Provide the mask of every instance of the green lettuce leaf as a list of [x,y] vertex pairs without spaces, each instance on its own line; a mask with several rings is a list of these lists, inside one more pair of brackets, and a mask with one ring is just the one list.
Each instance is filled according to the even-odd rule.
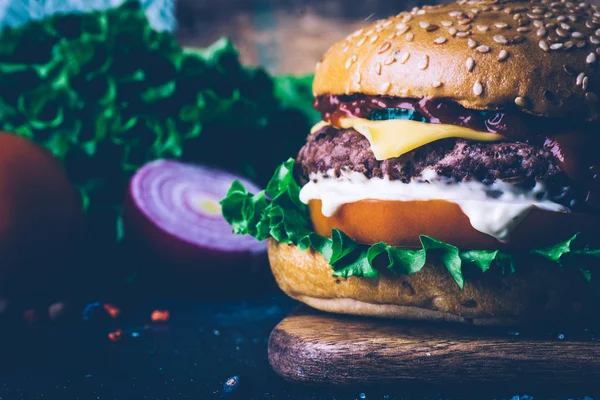
[[[99,248],[117,240],[116,217],[128,180],[137,168],[149,161],[159,158],[180,158],[186,161],[209,163],[246,174],[258,183],[266,185],[273,171],[285,156],[298,152],[316,115],[311,108],[311,76],[273,78],[260,68],[243,66],[232,43],[224,37],[203,50],[182,48],[171,33],[153,30],[139,1],[131,0],[116,8],[85,13],[58,15],[0,31],[0,128],[31,139],[45,146],[63,162],[71,179],[80,189],[89,221],[89,230]],[[268,200],[257,197],[236,205],[247,226],[237,226],[238,231],[250,229],[254,235],[265,237],[271,233],[283,238],[286,221],[295,218],[281,199],[282,210],[263,213]],[[246,199],[239,186],[233,194],[234,199]],[[269,144],[270,151],[264,152],[265,142]],[[287,199],[297,203],[296,196]]]
[[[264,191],[257,194],[251,194],[238,182],[234,182],[228,194],[221,202],[224,217],[232,227],[234,233],[251,235],[262,241],[272,236],[278,242],[293,244],[304,250],[311,248],[321,253],[331,266],[333,276],[345,278],[354,277],[379,278],[381,270],[387,270],[394,274],[406,275],[419,272],[426,264],[429,257],[435,257],[441,261],[461,290],[464,286],[464,270],[471,269],[484,273],[494,267],[498,267],[502,274],[511,274],[516,272],[518,255],[497,250],[461,250],[455,246],[425,235],[420,236],[421,249],[403,249],[380,242],[369,246],[358,243],[338,229],[333,229],[329,239],[313,232],[307,206],[299,200],[300,187],[294,178],[294,159],[289,159],[278,168]],[[583,258],[592,258],[597,261],[600,256],[600,250],[576,246],[577,234],[571,238],[555,245],[529,252],[528,256],[542,257],[559,266],[564,266],[567,260],[582,272],[584,278],[590,281],[593,267],[581,262]]]

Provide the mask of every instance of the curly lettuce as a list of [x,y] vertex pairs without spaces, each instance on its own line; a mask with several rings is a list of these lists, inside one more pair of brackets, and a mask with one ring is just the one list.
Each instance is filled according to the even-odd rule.
[[[118,233],[118,212],[128,180],[134,171],[146,162],[160,158],[174,158],[217,165],[243,174],[264,185],[282,158],[299,149],[310,126],[307,108],[311,77],[273,79],[263,69],[243,66],[233,45],[225,38],[204,49],[190,49],[181,47],[170,32],[153,30],[139,1],[127,1],[117,8],[84,13],[58,14],[17,27],[7,27],[0,32],[0,130],[13,132],[42,144],[63,162],[71,179],[80,189],[88,217],[88,228],[95,240],[112,243]],[[261,151],[265,142],[271,144],[270,152]]]
[[497,250],[462,250],[452,245],[425,235],[420,235],[421,249],[403,249],[380,242],[369,246],[358,243],[338,229],[333,229],[330,238],[318,235],[312,229],[308,207],[299,200],[300,187],[293,176],[294,160],[289,158],[276,171],[265,190],[253,195],[238,181],[233,183],[225,198],[221,202],[223,215],[236,234],[249,234],[261,241],[271,237],[279,242],[296,245],[303,250],[311,248],[321,253],[333,268],[333,276],[347,278],[351,276],[370,278],[379,278],[378,269],[384,268],[398,275],[412,274],[420,271],[426,264],[428,257],[437,257],[443,264],[458,286],[462,289],[465,281],[464,275],[466,270],[474,269],[484,273],[494,267],[499,268],[502,274],[513,274],[520,267],[519,260],[529,257],[541,257],[561,267],[571,266],[580,268],[584,278],[590,281],[591,271],[585,262],[577,263],[585,258],[600,258],[600,250],[577,245],[578,234],[565,241],[548,247],[527,252],[513,253]]

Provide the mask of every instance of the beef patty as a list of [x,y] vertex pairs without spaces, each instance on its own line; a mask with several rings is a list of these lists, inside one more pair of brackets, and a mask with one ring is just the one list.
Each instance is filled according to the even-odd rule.
[[374,177],[380,178],[385,177],[407,183],[414,177],[420,176],[425,169],[432,169],[440,176],[450,178],[455,181],[474,180],[487,184],[491,184],[498,179],[518,185],[525,188],[531,188],[538,182],[544,183],[551,200],[569,207],[572,211],[589,212],[585,204],[586,191],[577,187],[560,167],[558,161],[549,149],[543,146],[520,142],[479,142],[460,139],[445,139],[427,144],[399,157],[383,160],[376,160],[365,137],[353,129],[340,129],[330,126],[326,126],[308,136],[306,145],[300,151],[296,159],[298,180],[303,184],[307,182],[311,173],[324,173],[333,170],[335,175],[339,176],[341,170],[358,172],[369,178]]

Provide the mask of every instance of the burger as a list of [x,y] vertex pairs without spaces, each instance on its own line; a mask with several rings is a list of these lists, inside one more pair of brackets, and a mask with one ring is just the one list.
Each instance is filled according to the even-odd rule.
[[223,214],[235,232],[268,241],[269,260],[277,283],[286,294],[314,308],[330,312],[405,319],[448,321],[479,325],[506,325],[570,320],[591,321],[600,314],[600,288],[595,278],[600,262],[600,130],[597,92],[600,88],[600,11],[597,6],[566,1],[462,0],[457,3],[417,8],[365,26],[331,47],[316,67],[313,86],[314,106],[322,116],[296,157],[280,165],[264,192],[252,194],[236,181],[222,203]]

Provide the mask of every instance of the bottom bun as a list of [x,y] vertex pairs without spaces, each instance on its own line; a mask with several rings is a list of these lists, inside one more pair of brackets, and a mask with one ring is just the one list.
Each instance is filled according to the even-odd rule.
[[380,278],[376,279],[351,277],[347,279],[332,277],[333,270],[320,253],[312,250],[303,251],[292,245],[282,244],[270,238],[268,249],[270,264],[278,285],[289,296],[319,310],[337,313],[413,320],[444,321],[480,325],[501,326],[563,322],[583,322],[592,324],[598,321],[600,298],[600,288],[596,281],[587,282],[579,271],[563,269],[543,259],[537,259],[519,268],[515,274],[502,275],[497,267],[483,273],[475,271],[465,276],[465,284],[462,291],[442,264],[434,260],[428,261],[420,272],[409,275],[394,275],[386,270],[380,271]]

